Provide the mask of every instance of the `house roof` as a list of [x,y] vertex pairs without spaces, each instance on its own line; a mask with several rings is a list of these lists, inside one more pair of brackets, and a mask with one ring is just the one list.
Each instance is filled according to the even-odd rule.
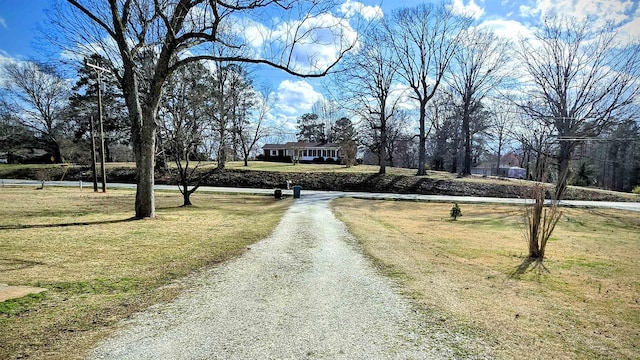
[[300,142],[288,142],[284,144],[267,144],[263,146],[263,149],[270,150],[282,149],[305,148],[340,148],[340,145],[335,143],[320,143],[322,142],[315,143],[299,141]]

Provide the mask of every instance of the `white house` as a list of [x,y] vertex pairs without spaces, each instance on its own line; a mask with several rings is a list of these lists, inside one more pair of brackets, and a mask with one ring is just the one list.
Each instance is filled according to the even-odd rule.
[[321,143],[299,142],[290,142],[283,144],[267,144],[263,146],[264,156],[264,161],[307,162],[312,162],[322,158],[322,161],[337,162],[341,160],[342,156],[340,145],[333,143]]

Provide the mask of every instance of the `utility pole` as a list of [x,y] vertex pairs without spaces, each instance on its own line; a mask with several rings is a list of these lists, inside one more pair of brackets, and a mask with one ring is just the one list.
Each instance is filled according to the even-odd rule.
[[102,183],[102,193],[106,192],[106,181],[105,158],[104,136],[103,129],[102,102],[101,83],[101,73],[106,72],[111,73],[111,71],[105,68],[92,64],[88,62],[85,62],[86,66],[93,68],[96,72],[97,76],[98,88],[98,109],[99,115],[100,137],[100,147],[101,161]]
[[93,183],[94,192],[98,192],[97,178],[96,165],[95,143],[95,139],[94,120],[92,115],[90,118],[90,125],[91,147],[91,159],[92,169]]

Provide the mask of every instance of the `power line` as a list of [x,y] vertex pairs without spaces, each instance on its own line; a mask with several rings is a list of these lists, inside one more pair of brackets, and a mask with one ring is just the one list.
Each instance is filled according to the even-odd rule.
[[620,141],[624,141],[635,142],[640,141],[640,138],[598,138],[594,137],[584,138],[559,137],[558,137],[557,140],[560,141],[566,141],[575,142],[588,141],[605,142]]

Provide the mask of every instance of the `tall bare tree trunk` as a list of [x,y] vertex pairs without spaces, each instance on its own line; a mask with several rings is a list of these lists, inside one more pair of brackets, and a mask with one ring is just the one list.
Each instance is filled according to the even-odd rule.
[[425,166],[426,160],[426,124],[426,111],[425,109],[426,105],[426,101],[424,106],[420,106],[420,114],[419,140],[418,163],[418,167],[417,176],[421,176],[426,175],[426,170]]
[[[380,138],[379,161],[379,169],[378,174],[386,174],[387,154],[386,148],[387,146],[387,136],[386,123],[386,119],[381,119],[381,125],[382,123],[380,134],[381,140]],[[381,117],[385,117],[384,113]]]
[[464,143],[464,154],[462,175],[465,176],[471,175],[471,144],[470,121],[470,110],[467,101],[465,101],[463,117],[462,125],[463,129]]
[[155,208],[154,183],[156,132],[157,125],[155,122],[155,111],[143,111],[142,116],[142,123],[139,129],[134,129],[133,136],[134,152],[136,163],[136,172],[137,182],[135,206],[135,213],[136,218],[151,218],[155,217]]
[[569,169],[571,157],[575,146],[573,142],[564,141],[560,143],[560,148],[558,156],[558,178],[556,184],[556,188],[554,198],[554,200],[561,200],[565,193],[567,188],[567,183],[569,175]]

